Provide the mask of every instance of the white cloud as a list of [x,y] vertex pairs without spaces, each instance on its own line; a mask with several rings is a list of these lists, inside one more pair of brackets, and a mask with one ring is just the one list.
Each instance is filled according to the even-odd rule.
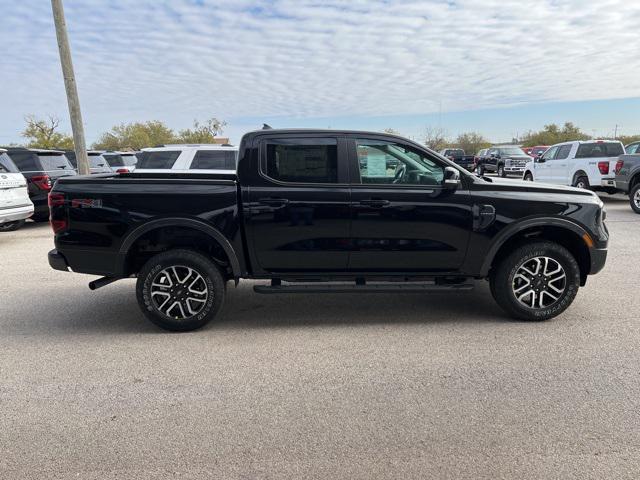
[[[637,72],[640,68],[640,3],[621,0],[463,0],[457,1],[325,0],[248,0],[192,1],[125,0],[97,1],[65,0],[66,12],[86,124],[95,133],[123,120],[157,118],[184,125],[192,119],[215,115],[222,118],[285,116],[298,118],[427,113],[443,109],[459,110],[542,102],[633,97],[640,96]],[[24,114],[57,112],[63,116],[66,106],[49,3],[41,0],[0,0],[0,11],[4,11],[0,42],[3,46],[0,98],[3,111],[19,121]],[[0,134],[12,128],[5,125]]]

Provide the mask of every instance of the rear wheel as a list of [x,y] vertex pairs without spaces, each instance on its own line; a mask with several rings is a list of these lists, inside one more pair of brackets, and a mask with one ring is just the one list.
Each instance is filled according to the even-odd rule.
[[148,260],[139,273],[136,290],[138,303],[146,317],[159,327],[172,331],[188,331],[200,328],[215,318],[222,306],[225,292],[225,282],[219,269],[211,260],[198,252],[182,249],[177,249],[161,253]]
[[632,189],[629,196],[630,200],[630,203],[631,207],[635,213],[640,214],[640,183],[637,183]]
[[485,168],[484,165],[481,164],[477,166],[477,175],[482,176],[483,176],[485,172]]
[[577,177],[574,183],[574,186],[578,188],[586,189],[590,189],[589,179],[585,176],[580,176],[578,177]]
[[501,308],[514,318],[525,320],[546,320],[561,314],[573,301],[580,285],[580,273],[578,264],[572,254],[564,247],[556,243],[541,241],[520,246],[508,255],[494,270],[490,278],[492,295]]
[[1,224],[0,225],[0,232],[4,232],[13,231],[17,230],[23,226],[25,222],[25,220],[18,220],[16,221],[8,222]]

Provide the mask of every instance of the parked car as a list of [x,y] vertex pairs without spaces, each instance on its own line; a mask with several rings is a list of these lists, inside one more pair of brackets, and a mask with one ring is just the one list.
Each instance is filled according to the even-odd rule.
[[34,206],[29,197],[26,180],[8,155],[4,149],[0,149],[0,232],[13,231],[18,229],[24,225],[26,219],[30,217],[34,211]]
[[449,159],[455,163],[461,166],[469,171],[473,171],[475,168],[475,155],[467,155],[463,149],[457,148],[449,148],[449,149],[440,150],[439,154]]
[[640,214],[640,142],[636,142],[625,146],[626,154],[621,155],[616,163],[615,170],[615,184],[616,188],[624,193],[629,195],[630,204],[635,213]]
[[6,152],[26,179],[27,183],[29,196],[34,206],[34,213],[31,218],[37,222],[49,221],[48,194],[56,180],[62,177],[76,175],[75,171],[63,151],[41,149],[9,148]]
[[133,152],[116,152],[108,151],[103,153],[103,157],[105,158],[111,169],[117,173],[127,173],[134,170],[138,160],[137,155]]
[[[472,279],[489,279],[492,293],[498,304],[513,317],[539,321],[558,315],[573,302],[579,286],[604,267],[609,236],[604,224],[603,203],[594,193],[579,189],[478,177],[420,144],[390,134],[329,130],[269,130],[251,132],[242,137],[237,174],[122,174],[107,178],[85,176],[58,180],[50,197],[56,248],[49,253],[49,263],[54,269],[105,276],[89,284],[93,290],[122,278],[137,277],[137,299],[144,314],[157,325],[170,330],[192,330],[215,318],[223,303],[226,283],[244,278],[270,280],[271,284],[253,286],[258,293],[427,292],[463,291],[473,288]],[[385,155],[396,157],[399,168],[386,170]]]
[[522,175],[526,165],[531,159],[520,147],[516,146],[507,145],[492,147],[487,150],[486,155],[478,159],[477,168],[478,175],[482,176],[486,171],[496,173],[501,177],[505,177],[510,174]]
[[521,149],[528,155],[533,158],[535,158],[540,156],[550,147],[548,146],[534,146],[530,147],[525,147]]
[[[103,157],[102,152],[98,151],[89,151],[87,152],[90,168],[90,173],[95,174],[112,173],[113,170],[110,167],[106,159]],[[69,161],[73,166],[73,167],[78,172],[77,161],[75,151],[71,150],[66,150],[64,152]]]
[[551,147],[540,157],[529,162],[523,176],[524,180],[574,186],[580,188],[602,191],[612,194],[616,193],[615,172],[615,166],[619,156],[624,153],[624,147],[619,141],[601,140],[590,140],[586,141],[576,141],[560,143]]
[[164,173],[169,169],[172,173],[187,172],[197,170],[201,172],[207,171],[213,173],[235,173],[238,153],[238,147],[228,145],[206,144],[176,144],[142,149],[141,153],[137,154],[138,160],[135,171]]

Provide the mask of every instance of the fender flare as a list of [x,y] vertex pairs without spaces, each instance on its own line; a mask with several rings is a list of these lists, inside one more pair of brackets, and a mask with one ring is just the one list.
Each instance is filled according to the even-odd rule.
[[583,170],[580,169],[575,172],[572,178],[571,186],[574,186],[576,182],[579,177],[583,176],[587,178],[588,181],[589,179],[588,174]]
[[158,228],[179,226],[193,228],[206,234],[218,243],[222,247],[229,259],[234,278],[238,279],[241,274],[240,263],[233,247],[229,241],[220,231],[203,221],[188,218],[176,217],[165,218],[152,220],[137,227],[126,236],[121,244],[118,254],[118,267],[123,274],[124,270],[126,257],[131,247],[142,235]]
[[481,277],[487,277],[494,260],[500,248],[509,240],[522,231],[532,227],[549,226],[559,227],[571,231],[581,237],[588,232],[579,225],[571,221],[562,218],[548,217],[539,217],[519,222],[504,229],[497,237],[491,245],[483,262],[480,272]]

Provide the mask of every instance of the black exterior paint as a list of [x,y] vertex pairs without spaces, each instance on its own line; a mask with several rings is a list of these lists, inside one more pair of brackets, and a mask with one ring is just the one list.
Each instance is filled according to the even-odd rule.
[[[325,279],[364,276],[424,276],[457,275],[485,277],[499,246],[526,227],[554,225],[579,238],[586,232],[596,243],[591,250],[593,274],[603,266],[609,234],[599,220],[603,203],[593,194],[583,190],[502,179],[486,180],[475,176],[422,146],[393,135],[344,131],[266,130],[246,134],[241,143],[237,176],[204,174],[130,174],[64,178],[55,183],[54,192],[65,194],[65,206],[54,207],[54,218],[68,219],[69,227],[55,236],[56,249],[74,271],[111,276],[123,275],[128,249],[140,235],[154,228],[164,228],[168,225],[189,226],[205,232],[219,232],[218,236],[211,234],[211,241],[223,244],[234,265],[233,273],[236,278],[312,278]],[[353,139],[364,137],[405,144],[424,153],[443,166],[452,166],[460,171],[460,182],[457,190],[441,186],[360,184]],[[335,138],[338,143],[338,184],[293,184],[274,181],[266,176],[262,160],[264,142],[268,139],[283,138]]]

